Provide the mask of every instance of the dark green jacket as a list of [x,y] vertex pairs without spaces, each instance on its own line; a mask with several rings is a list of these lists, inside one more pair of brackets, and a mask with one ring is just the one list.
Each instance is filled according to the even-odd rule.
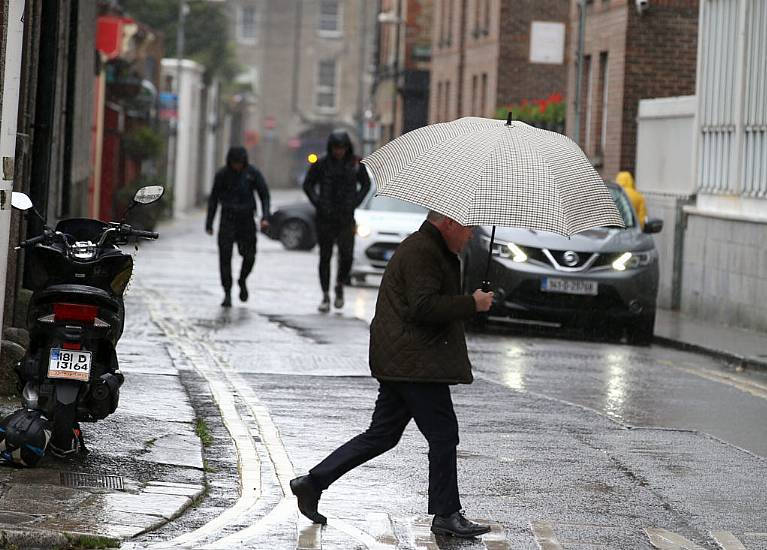
[[371,324],[370,352],[369,359],[372,375],[379,380],[450,383],[471,383],[473,379],[467,350],[463,323],[475,314],[474,297],[461,294],[460,275],[460,264],[457,256],[448,249],[439,231],[427,220],[418,230],[403,241],[389,262],[380,287],[375,316]]

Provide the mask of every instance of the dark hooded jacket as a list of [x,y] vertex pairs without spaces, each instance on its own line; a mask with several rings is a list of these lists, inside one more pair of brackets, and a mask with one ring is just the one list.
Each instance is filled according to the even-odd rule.
[[471,319],[476,309],[474,298],[461,292],[459,259],[447,246],[439,230],[426,220],[419,230],[408,237],[401,243],[388,264],[379,289],[375,316],[370,327],[369,362],[372,375],[379,380],[444,383],[471,383],[473,379],[464,333],[464,321]]
[[[262,209],[262,217],[268,220],[270,216],[270,197],[267,185],[260,171],[248,163],[248,155],[244,147],[234,146],[227,152],[226,166],[220,169],[215,175],[213,188],[209,198],[206,225],[206,229],[212,230],[213,222],[218,205],[220,202],[222,210],[221,220],[236,218],[253,214],[257,208],[254,191],[258,194]],[[246,167],[240,172],[235,172],[231,167],[232,162],[241,162]]]
[[[318,223],[346,224],[353,222],[355,210],[365,198],[370,188],[370,181],[364,166],[354,154],[353,146],[347,132],[339,131],[331,134],[328,140],[326,155],[310,167],[303,184],[304,191],[316,210]],[[343,145],[348,149],[344,159],[336,160],[332,154],[332,147],[337,144]]]

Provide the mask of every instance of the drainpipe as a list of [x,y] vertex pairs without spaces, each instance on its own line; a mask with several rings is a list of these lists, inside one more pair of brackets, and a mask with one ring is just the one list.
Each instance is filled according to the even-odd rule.
[[581,103],[584,51],[584,46],[586,19],[586,0],[577,0],[579,12],[579,18],[578,35],[576,79],[574,135],[570,137],[580,145]]
[[13,187],[16,141],[20,86],[23,39],[23,19],[25,0],[10,0],[8,4],[8,13],[6,18],[7,32],[4,65],[2,103],[2,114],[0,120],[0,157],[2,161],[0,168],[0,333],[2,332],[5,295],[11,214],[11,195]]

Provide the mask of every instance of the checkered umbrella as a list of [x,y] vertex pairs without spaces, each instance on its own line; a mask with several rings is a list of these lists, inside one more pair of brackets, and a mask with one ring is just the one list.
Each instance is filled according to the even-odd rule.
[[453,122],[433,124],[410,132],[390,142],[363,160],[377,187],[377,194],[412,202],[445,215],[464,225],[497,225],[550,231],[569,236],[591,228],[603,226],[623,226],[623,221],[606,186],[580,148],[569,138],[561,134],[536,128],[521,122],[468,117]]
[[462,118],[452,122],[433,124],[410,132],[390,142],[363,160],[376,185],[378,194],[412,202],[445,215],[464,225],[497,225],[550,231],[569,236],[591,228],[603,226],[625,226],[606,185],[578,146],[565,135],[536,128],[511,119],[511,114],[508,121],[471,117]]

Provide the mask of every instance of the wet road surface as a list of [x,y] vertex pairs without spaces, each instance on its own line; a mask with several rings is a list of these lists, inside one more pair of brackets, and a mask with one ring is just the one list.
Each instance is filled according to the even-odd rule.
[[[332,519],[323,530],[298,517],[286,483],[367,426],[377,390],[367,368],[367,327],[375,305],[376,287],[349,288],[343,312],[318,315],[319,290],[316,278],[316,252],[286,252],[276,243],[260,238],[255,276],[250,279],[251,301],[222,311],[214,238],[202,234],[202,218],[196,215],[163,229],[161,240],[143,248],[138,258],[131,307],[147,309],[149,318],[166,337],[177,363],[190,371],[191,388],[210,394],[208,400],[191,396],[195,407],[219,406],[223,417],[216,436],[221,441],[216,472],[208,472],[215,498],[167,528],[138,542],[137,546],[229,548],[560,548],[626,548],[703,548],[767,548],[767,428],[767,383],[763,378],[730,371],[719,362],[703,356],[656,347],[647,348],[515,333],[503,330],[468,336],[476,380],[473,385],[454,387],[453,395],[461,429],[459,481],[467,516],[494,522],[494,531],[476,542],[433,539],[426,514],[427,446],[413,425],[409,426],[398,447],[345,476],[323,495],[320,509]],[[236,478],[237,456],[241,457],[241,493]]]

